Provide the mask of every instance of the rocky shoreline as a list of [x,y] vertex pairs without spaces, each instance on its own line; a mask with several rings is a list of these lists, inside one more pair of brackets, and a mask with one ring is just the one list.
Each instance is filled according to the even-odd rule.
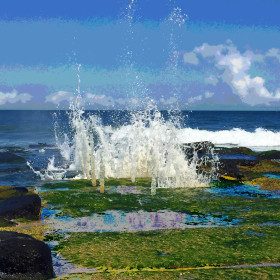
[[[280,174],[280,151],[255,152],[250,149],[244,147],[230,148],[218,148],[209,142],[201,142],[190,145],[186,144],[182,146],[187,158],[191,158],[195,150],[200,158],[211,153],[216,154],[219,158],[218,172],[221,181],[226,181],[226,185],[231,181],[246,181],[258,183],[264,189],[272,188],[278,192],[279,184],[277,179],[263,177],[264,173],[276,174]],[[54,276],[51,255],[51,251],[45,243],[25,234],[2,230],[0,233],[0,279],[48,279]],[[36,221],[41,219],[41,198],[29,188],[0,186],[0,228],[16,226],[18,220],[32,220]],[[15,153],[9,152],[0,152],[0,163],[9,163],[7,164],[21,163],[24,159]],[[271,180],[276,180],[275,184]]]
[[[45,243],[34,238],[29,235],[10,231],[0,231],[0,279],[48,279],[54,275],[53,271],[51,254],[51,250]],[[14,221],[41,220],[41,200],[38,195],[24,187],[10,187],[0,186],[0,226],[5,228],[5,226],[14,226],[18,224]]]

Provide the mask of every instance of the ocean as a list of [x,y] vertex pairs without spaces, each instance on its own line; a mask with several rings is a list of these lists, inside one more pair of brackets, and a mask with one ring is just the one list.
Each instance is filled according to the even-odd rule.
[[[58,139],[62,139],[65,133],[71,138],[71,127],[69,123],[69,114],[65,111],[30,111],[2,110],[0,113],[0,152],[8,152],[21,157],[25,161],[13,163],[0,162],[0,185],[23,186],[32,186],[42,184],[41,177],[37,175],[26,165],[27,160],[37,172],[38,171],[46,168],[51,158],[55,158],[58,165],[64,161],[61,155],[61,146],[58,148]],[[183,111],[170,113],[166,111],[162,111],[161,113],[166,122],[175,116],[179,116],[180,124],[177,128],[176,133],[177,138],[180,143],[185,143],[205,141],[209,141],[218,146],[232,147],[233,146],[242,146],[250,148],[256,151],[280,150],[280,111]],[[99,117],[102,125],[111,129],[117,128],[120,131],[131,124],[131,115],[129,111],[107,111],[85,111],[84,116],[94,115]]]

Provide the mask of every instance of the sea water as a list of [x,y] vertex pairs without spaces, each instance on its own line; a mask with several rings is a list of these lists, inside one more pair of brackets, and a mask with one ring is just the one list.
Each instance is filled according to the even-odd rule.
[[[32,172],[25,163],[29,161],[35,171],[41,171],[49,166],[49,171],[52,168],[65,168],[67,164],[67,155],[71,154],[71,146],[67,141],[66,134],[69,142],[73,136],[71,125],[70,115],[65,111],[6,111],[2,110],[0,114],[0,151],[10,151],[24,158],[26,162],[16,164],[0,163],[0,184],[17,186],[22,185],[32,185],[41,183],[41,178]],[[280,150],[280,111],[265,112],[243,111],[180,111],[180,125],[173,128],[174,137],[172,141],[178,141],[178,143],[186,143],[204,141],[210,141],[219,146],[243,146],[251,148],[258,151],[275,149]],[[86,120],[89,115],[97,117],[105,132],[116,138],[121,136],[132,125],[131,112],[127,111],[112,111],[100,110],[98,111],[86,111],[83,115]],[[167,111],[161,111],[162,122],[172,120],[172,115]],[[67,175],[76,176],[79,174],[74,170],[68,170]],[[65,143],[64,147],[60,146]]]

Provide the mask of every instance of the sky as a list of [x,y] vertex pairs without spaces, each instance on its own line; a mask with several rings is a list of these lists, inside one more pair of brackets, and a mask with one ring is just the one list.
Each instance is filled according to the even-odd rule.
[[176,0],[47,0],[2,0],[0,12],[0,110],[9,109],[68,109],[70,103],[77,101],[86,109],[131,109],[144,107],[151,103],[163,109],[212,110],[279,110],[280,100],[280,20],[280,1],[274,0]]

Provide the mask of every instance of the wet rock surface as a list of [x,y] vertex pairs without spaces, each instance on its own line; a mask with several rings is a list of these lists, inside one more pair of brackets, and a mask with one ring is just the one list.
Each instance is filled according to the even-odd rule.
[[187,156],[188,157],[192,157],[194,153],[194,151],[198,153],[199,154],[207,154],[212,150],[210,149],[214,149],[214,144],[208,141],[202,141],[204,142],[199,142],[189,143],[183,144],[181,147],[183,151],[184,151]]
[[230,154],[230,155],[234,154],[238,154],[247,155],[256,156],[257,154],[257,153],[246,147],[235,147],[229,148],[222,147],[218,148],[215,148],[215,152],[221,155],[224,154]]
[[0,231],[0,279],[50,279],[53,275],[53,268],[52,264],[51,251],[49,247],[43,242],[36,239],[28,235],[14,232],[4,231]]
[[24,163],[25,161],[26,160],[22,157],[10,152],[6,152],[6,151],[4,152],[0,152],[0,163]]
[[196,152],[199,157],[203,157],[206,156],[211,158],[216,155],[219,157],[219,172],[218,172],[220,176],[229,176],[240,180],[242,179],[255,178],[247,174],[257,173],[260,174],[267,172],[276,172],[280,171],[280,162],[279,164],[280,156],[280,151],[276,151],[256,152],[246,147],[233,147],[229,148],[223,147],[215,147],[213,143],[206,141],[203,142],[191,143],[182,145],[182,149],[183,149],[185,153],[187,158],[191,159]]
[[29,148],[34,149],[36,149],[49,148],[54,146],[44,143],[39,143],[37,144],[31,144],[30,143]]
[[38,195],[28,191],[25,187],[0,187],[0,218],[8,220],[13,219],[19,218],[30,219],[36,219],[40,218],[41,206],[41,200]]
[[247,166],[251,167],[256,165],[258,163],[254,160],[236,159],[220,159],[220,165],[219,172],[222,177],[224,175],[232,177],[239,179],[242,179],[244,175],[244,173],[237,167],[240,166]]
[[258,159],[259,161],[262,160],[271,160],[275,159],[279,160],[280,158],[280,151],[270,151],[268,152],[261,153],[258,155]]

